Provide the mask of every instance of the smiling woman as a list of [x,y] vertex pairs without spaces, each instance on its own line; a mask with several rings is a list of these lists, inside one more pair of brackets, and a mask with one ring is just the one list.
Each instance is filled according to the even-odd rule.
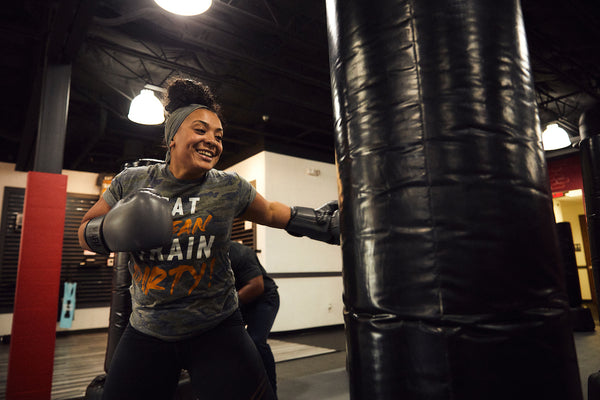
[[[242,398],[275,399],[259,355],[243,324],[229,259],[229,249],[233,220],[238,217],[275,228],[285,228],[293,236],[306,236],[331,243],[339,243],[338,202],[331,202],[319,209],[289,206],[263,198],[248,181],[236,174],[214,169],[223,151],[223,127],[220,108],[209,88],[199,82],[177,79],[167,86],[165,140],[167,147],[165,163],[127,168],[115,177],[101,198],[84,216],[79,232],[81,247],[98,252],[129,251],[134,262],[130,264],[132,310],[129,322],[114,352],[103,394],[106,399],[172,398],[182,368],[189,372],[195,396],[205,399]],[[231,376],[236,376],[236,385],[230,385]]]
[[165,140],[168,150],[166,159],[174,176],[179,179],[196,179],[201,177],[216,165],[223,150],[223,129],[221,121],[220,109],[209,89],[201,84],[195,84],[188,80],[176,80],[169,87],[167,94],[167,104],[165,109],[170,112],[165,129]]

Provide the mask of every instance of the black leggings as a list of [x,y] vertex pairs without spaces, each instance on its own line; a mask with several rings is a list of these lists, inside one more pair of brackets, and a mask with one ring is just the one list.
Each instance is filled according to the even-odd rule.
[[173,342],[164,341],[141,333],[129,326],[125,329],[114,354],[103,391],[103,399],[109,400],[128,399],[143,399],[172,400],[177,387],[181,369],[186,369],[190,376],[195,398],[202,400],[209,399],[227,400],[274,399],[260,356],[245,329],[238,311],[218,326],[209,331],[189,339]]

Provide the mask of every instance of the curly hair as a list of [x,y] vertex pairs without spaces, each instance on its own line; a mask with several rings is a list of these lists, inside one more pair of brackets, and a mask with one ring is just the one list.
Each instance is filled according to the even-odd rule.
[[168,83],[167,89],[167,93],[164,100],[165,109],[169,114],[179,108],[192,104],[201,104],[207,107],[217,115],[223,121],[222,109],[211,89],[206,85],[200,82],[195,81],[191,79],[175,78]]

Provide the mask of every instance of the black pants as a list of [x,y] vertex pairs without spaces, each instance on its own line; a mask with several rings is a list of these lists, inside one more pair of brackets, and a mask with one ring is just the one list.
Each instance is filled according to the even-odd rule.
[[190,375],[194,396],[199,400],[256,399],[274,399],[261,359],[252,341],[243,326],[240,313],[237,312],[215,328],[190,339],[173,342],[164,341],[141,333],[129,326],[125,330],[115,351],[103,391],[103,398],[107,400],[128,399],[146,399],[171,400],[177,387],[181,369],[186,369]]
[[261,357],[274,393],[276,393],[276,367],[273,354],[267,340],[280,306],[280,300],[278,292],[274,291],[261,297],[255,301],[241,307],[244,323],[247,324],[247,330]]

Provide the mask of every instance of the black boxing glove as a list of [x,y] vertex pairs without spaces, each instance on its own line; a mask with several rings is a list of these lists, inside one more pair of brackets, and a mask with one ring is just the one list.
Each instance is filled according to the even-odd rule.
[[85,239],[90,249],[97,253],[104,254],[122,251],[129,252],[134,251],[149,250],[170,245],[172,233],[172,224],[171,207],[167,199],[160,196],[151,189],[144,188],[139,190],[116,203],[114,207],[106,214],[92,219],[88,222],[85,228]]
[[339,210],[337,201],[330,201],[318,209],[314,209],[305,207],[291,207],[291,217],[285,229],[290,234],[297,237],[304,236],[331,244],[340,244]]

